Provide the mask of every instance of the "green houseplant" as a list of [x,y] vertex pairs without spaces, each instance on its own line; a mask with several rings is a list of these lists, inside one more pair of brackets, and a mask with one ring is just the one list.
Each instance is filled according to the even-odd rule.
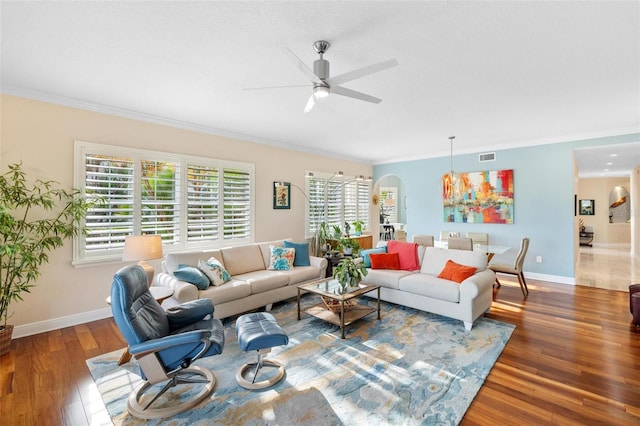
[[361,235],[365,222],[361,220],[357,220],[353,222],[353,224],[356,237]]
[[85,230],[82,224],[86,212],[97,204],[98,200],[86,201],[79,190],[68,190],[57,188],[57,182],[39,180],[29,183],[20,163],[7,166],[10,170],[0,177],[0,355],[7,352],[10,344],[13,326],[8,324],[10,302],[22,300],[22,293],[30,291],[40,274],[40,266],[48,262],[48,253],[63,245],[64,240],[74,237]]
[[339,262],[339,263],[334,269],[333,276],[340,284],[341,290],[343,293],[347,291],[347,287],[356,287],[362,279],[366,276],[368,272],[363,262],[354,260],[350,258],[345,258]]
[[338,244],[339,248],[342,250],[345,255],[352,255],[357,254],[360,248],[359,244],[357,240],[350,238],[344,237],[339,239]]

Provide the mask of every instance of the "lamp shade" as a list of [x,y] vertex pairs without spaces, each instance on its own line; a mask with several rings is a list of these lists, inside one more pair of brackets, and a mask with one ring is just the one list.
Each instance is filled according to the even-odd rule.
[[160,235],[142,235],[140,236],[129,236],[125,238],[125,242],[123,256],[123,261],[135,261],[155,259],[162,258],[163,254],[162,247],[162,240]]

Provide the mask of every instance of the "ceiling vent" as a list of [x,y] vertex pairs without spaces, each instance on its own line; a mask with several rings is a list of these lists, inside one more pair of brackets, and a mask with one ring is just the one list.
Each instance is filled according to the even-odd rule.
[[494,161],[496,160],[496,156],[495,152],[490,152],[492,153],[485,153],[479,154],[479,162],[483,162]]

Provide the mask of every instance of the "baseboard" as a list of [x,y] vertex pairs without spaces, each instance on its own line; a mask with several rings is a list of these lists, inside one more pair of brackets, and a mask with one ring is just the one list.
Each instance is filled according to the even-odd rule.
[[17,338],[24,337],[45,332],[59,329],[89,322],[110,317],[112,317],[111,309],[109,307],[101,309],[82,313],[28,324],[15,326],[13,333],[13,338]]
[[575,277],[558,276],[554,275],[542,274],[525,272],[525,278],[530,279],[548,282],[571,285],[576,285]]

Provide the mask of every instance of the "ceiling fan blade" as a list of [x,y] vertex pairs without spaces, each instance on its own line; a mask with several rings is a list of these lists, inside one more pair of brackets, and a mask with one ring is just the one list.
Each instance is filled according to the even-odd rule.
[[381,71],[398,65],[396,58],[374,64],[355,70],[345,73],[339,75],[328,79],[325,81],[331,86],[336,85],[340,85],[347,82]]
[[331,86],[330,90],[332,94],[336,94],[361,100],[378,104],[383,100],[357,91],[356,91],[339,86]]
[[246,91],[256,90],[271,89],[290,88],[301,87],[312,87],[308,84],[304,84],[306,85],[292,85],[272,86],[256,87],[244,88],[241,90]]
[[306,113],[310,112],[313,107],[315,104],[315,96],[312,94],[308,100],[308,101],[303,112]]
[[290,54],[292,59],[297,66],[307,77],[311,82],[321,84],[322,82],[318,76],[300,59],[288,48],[286,48]]

